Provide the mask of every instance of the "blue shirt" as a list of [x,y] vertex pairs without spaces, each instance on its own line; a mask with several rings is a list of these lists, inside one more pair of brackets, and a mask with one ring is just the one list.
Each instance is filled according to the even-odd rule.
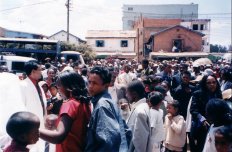
[[113,104],[110,94],[106,91],[105,91],[100,94],[96,96],[94,96],[92,100],[93,106],[93,110],[88,129],[87,134],[87,143],[85,151],[90,152],[117,152],[121,151],[120,148],[121,142],[123,138],[121,138],[120,126],[119,121],[119,115],[117,105]]

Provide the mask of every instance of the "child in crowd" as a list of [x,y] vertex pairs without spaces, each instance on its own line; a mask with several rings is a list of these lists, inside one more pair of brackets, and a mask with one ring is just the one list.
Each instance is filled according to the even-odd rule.
[[[87,96],[87,90],[85,86],[85,83],[82,77],[78,74],[72,71],[65,71],[60,73],[57,79],[57,85],[59,92],[64,100],[64,101],[60,109],[59,115],[57,120],[56,127],[58,129],[52,130],[44,129],[40,129],[40,138],[51,143],[56,144],[56,152],[80,152],[84,151],[86,140],[87,128],[91,115],[91,109],[90,100]],[[53,126],[48,126],[49,128]]]
[[209,101],[206,106],[206,110],[207,120],[213,125],[211,125],[206,138],[204,147],[203,152],[216,152],[215,141],[215,131],[220,128],[224,126],[224,125],[228,125],[232,124],[232,114],[231,110],[226,102],[221,99],[215,98],[214,98],[210,100]]
[[149,141],[153,147],[152,148],[152,152],[160,152],[161,150],[161,143],[165,138],[164,126],[163,121],[163,110],[161,109],[160,108],[161,105],[163,100],[163,95],[159,92],[151,92],[148,96],[148,101],[151,107],[150,112],[150,124],[151,128],[150,141]]
[[232,125],[228,125],[230,126],[225,126],[221,127],[217,130],[215,132],[215,145],[217,152],[231,152],[232,150]]
[[34,144],[38,141],[39,137],[39,131],[40,121],[38,117],[32,113],[28,112],[16,112],[18,113],[14,113],[9,119],[6,126],[6,130],[10,137],[13,139],[11,143],[3,152],[29,152],[29,150],[27,147],[27,145]]
[[165,124],[166,138],[164,143],[165,145],[165,152],[170,152],[174,151],[179,152],[183,151],[183,148],[185,144],[186,138],[186,124],[184,119],[183,116],[179,115],[179,107],[180,105],[178,101],[174,100],[170,102],[168,102],[167,106],[167,110],[168,114],[165,117]]
[[51,96],[48,85],[45,81],[40,81],[39,84],[39,86],[43,89],[47,100],[51,98]]
[[50,92],[52,97],[48,100],[47,104],[47,108],[48,114],[54,114],[58,115],[60,110],[60,108],[62,105],[63,101],[58,92],[58,90],[57,86],[53,83],[53,85],[52,83],[49,89]]

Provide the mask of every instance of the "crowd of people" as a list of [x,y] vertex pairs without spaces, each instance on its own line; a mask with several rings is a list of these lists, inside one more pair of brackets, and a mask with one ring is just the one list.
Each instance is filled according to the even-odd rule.
[[[11,112],[5,123],[7,136],[0,132],[0,151],[7,152],[23,151],[42,152],[79,152],[83,151],[92,152],[184,152],[188,150],[192,152],[232,152],[232,67],[231,63],[223,61],[210,64],[197,63],[191,60],[186,61],[176,60],[150,61],[144,58],[140,63],[134,60],[127,60],[111,59],[105,60],[104,59],[91,61],[88,65],[81,65],[77,62],[70,61],[66,62],[54,63],[49,60],[43,64],[33,61],[25,63],[25,74],[15,86],[20,87],[20,98],[18,97],[23,108],[15,109]],[[0,77],[8,72],[7,70],[0,70]]]

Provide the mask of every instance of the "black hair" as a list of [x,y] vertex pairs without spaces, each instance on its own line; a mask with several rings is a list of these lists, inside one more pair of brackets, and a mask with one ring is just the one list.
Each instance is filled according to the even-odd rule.
[[190,79],[191,77],[191,73],[188,71],[184,71],[182,75],[182,77],[185,73],[186,76],[187,74]]
[[168,86],[169,90],[171,87],[170,83],[167,81],[165,80],[161,82],[161,87],[163,82],[164,83]]
[[160,92],[161,94],[166,95],[167,90],[162,86],[160,85],[156,86],[155,85],[154,91]]
[[46,70],[47,69],[51,68],[51,64],[50,63],[46,63],[45,66]]
[[22,111],[24,112],[18,112],[13,114],[9,119],[6,126],[6,130],[10,137],[15,140],[17,141],[20,135],[27,134],[34,128],[37,127],[39,128],[40,124],[39,118],[34,114],[30,112]]
[[225,68],[223,69],[219,72],[224,74],[223,75],[226,81],[231,81],[232,83],[232,69]]
[[181,62],[180,67],[182,67],[186,69],[188,68],[188,64],[184,63],[182,63]]
[[142,62],[142,64],[144,64],[148,65],[149,63],[150,62],[146,59],[143,59]]
[[106,68],[104,67],[97,66],[93,67],[93,68],[90,72],[90,74],[95,74],[99,76],[103,82],[103,84],[106,84],[111,82],[112,73]]
[[173,101],[169,101],[168,104],[169,104],[175,108],[176,110],[177,108],[177,113],[179,113],[180,105],[179,101],[175,100],[171,100]]
[[57,88],[56,83],[52,83],[49,88],[55,87],[56,88]]
[[217,80],[216,76],[214,74],[210,74],[208,75],[204,75],[201,81],[200,82],[200,86],[203,92],[206,93],[208,92],[207,84],[207,80],[209,76],[212,76],[215,80],[217,84],[216,83],[217,86],[216,91],[217,97],[221,96],[220,84],[219,83]]
[[79,63],[78,62],[74,62],[72,65],[72,67],[79,66]]
[[82,75],[87,76],[88,71],[87,68],[82,68],[81,73]]
[[217,98],[212,98],[214,99],[210,99],[206,106],[206,112],[207,116],[210,116],[214,122],[215,120],[216,122],[217,123],[218,123],[222,125],[228,125],[232,123],[232,114],[231,110],[229,106],[224,100]]
[[145,88],[141,81],[137,80],[133,80],[135,81],[130,82],[127,87],[127,90],[131,92],[134,92],[141,98],[145,97]]
[[30,75],[32,71],[33,70],[37,70],[39,67],[39,63],[36,61],[28,61],[30,62],[26,62],[24,68],[24,70],[27,76],[31,76]]
[[164,97],[160,92],[154,92],[156,91],[149,93],[148,98],[148,99],[152,106],[156,106],[157,105],[161,102],[163,101]]
[[86,87],[85,82],[81,75],[80,75],[73,71],[65,71],[60,74],[59,75],[57,79],[57,85],[61,85],[62,86],[68,91],[72,93],[72,97],[73,97],[81,102],[89,103],[90,99],[88,96],[88,92]]

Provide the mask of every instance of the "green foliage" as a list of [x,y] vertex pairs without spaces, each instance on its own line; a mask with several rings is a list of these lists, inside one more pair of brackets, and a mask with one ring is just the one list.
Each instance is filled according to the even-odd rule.
[[227,48],[224,46],[216,44],[214,45],[215,44],[210,44],[210,52],[221,53],[226,53],[227,52]]
[[95,52],[93,50],[89,45],[83,43],[79,44],[81,45],[69,44],[65,42],[61,42],[61,51],[76,51],[82,53],[84,59],[86,63],[87,63],[95,58],[96,56]]

